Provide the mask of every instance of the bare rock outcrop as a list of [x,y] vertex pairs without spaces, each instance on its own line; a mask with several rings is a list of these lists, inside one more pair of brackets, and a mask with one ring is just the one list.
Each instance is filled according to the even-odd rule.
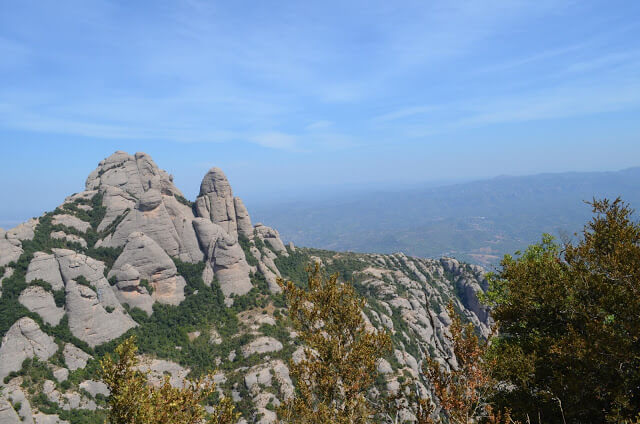
[[183,367],[176,363],[171,361],[146,357],[143,357],[138,367],[139,370],[145,372],[149,371],[148,380],[152,385],[158,386],[162,384],[165,375],[170,376],[169,382],[174,387],[184,387],[184,381],[187,377],[190,371],[189,369]]
[[[118,337],[136,324],[126,312],[116,297],[110,285],[104,275],[104,264],[94,259],[67,249],[52,249],[55,257],[59,264],[61,274],[65,285],[66,303],[66,308],[69,319],[69,327],[73,335],[86,342],[93,347]],[[78,282],[86,280],[87,285]]]
[[202,218],[196,218],[193,222],[201,247],[205,254],[208,265],[215,275],[220,285],[223,294],[228,297],[233,293],[237,295],[242,295],[248,292],[252,287],[249,276],[249,268],[243,251],[236,238],[233,238],[226,233],[223,228],[208,219]]
[[35,228],[39,222],[39,218],[32,218],[25,222],[20,224],[12,229],[7,231],[7,238],[12,239],[16,239],[21,241],[26,240],[32,240],[35,235]]
[[18,424],[22,423],[21,418],[15,410],[12,405],[8,400],[8,399],[4,397],[0,397],[0,423],[5,424]]
[[274,352],[282,350],[283,346],[281,342],[274,338],[266,336],[262,336],[252,341],[246,345],[242,347],[242,352],[245,357],[247,357],[255,353],[260,354]]
[[[10,402],[20,418],[20,424],[33,424],[33,411],[30,402],[21,385],[23,382],[23,378],[14,378],[4,388],[1,396],[3,396],[10,401]],[[2,412],[0,412],[0,423],[11,422],[15,421],[3,421]]]
[[80,245],[81,247],[86,248],[88,247],[86,240],[78,236],[71,234],[66,234],[65,232],[61,231],[53,231],[51,234],[51,238],[58,239],[62,239],[67,241],[71,243],[76,243]]
[[63,280],[64,284],[81,276],[87,279],[92,285],[97,284],[102,280],[108,285],[104,273],[104,263],[80,253],[67,249],[57,249],[52,249],[55,258],[58,263],[60,274]]
[[87,222],[80,219],[75,216],[67,214],[60,214],[58,215],[54,215],[52,222],[55,225],[61,225],[70,228],[72,228],[83,233],[85,233],[90,227],[90,223]]
[[[140,290],[139,283],[140,279],[148,280],[154,290],[151,296],[155,301],[167,304],[178,305],[184,298],[184,288],[186,283],[183,277],[177,275],[177,269],[173,261],[161,247],[151,238],[141,232],[133,232],[129,236],[123,252],[117,259],[108,277],[115,277],[118,282],[118,291],[129,292],[128,294],[122,294],[122,298],[131,298],[139,294],[144,296],[146,290]],[[139,304],[135,299],[130,299]]]
[[64,284],[58,262],[53,254],[49,254],[42,252],[36,252],[28,267],[25,281],[30,282],[37,279],[43,280],[51,285],[53,290],[60,290],[64,288]]
[[86,380],[79,384],[79,388],[85,390],[94,397],[99,394],[107,396],[111,393],[106,384],[101,381],[90,380]]
[[253,228],[249,214],[243,202],[239,197],[235,197],[234,202],[236,217],[238,235],[248,238],[251,238],[253,234]]
[[[69,319],[69,327],[73,335],[86,342],[93,347],[117,338],[131,328],[137,325],[125,311],[115,298],[109,287],[94,288],[83,285],[72,280],[66,283],[66,302]],[[116,302],[111,302],[100,295],[109,292]]]
[[56,387],[54,382],[50,380],[46,380],[43,385],[43,392],[49,401],[58,404],[59,407],[64,410],[79,409],[96,410],[97,406],[94,401],[75,391],[60,392]]
[[103,230],[116,221],[120,220],[113,234],[100,241],[99,245],[106,247],[119,247],[124,245],[131,233],[140,231],[155,240],[160,247],[169,255],[188,262],[197,262],[203,259],[191,223],[194,216],[190,207],[179,202],[178,197],[183,200],[183,194],[174,186],[172,176],[157,167],[151,158],[144,153],[136,153],[134,157],[124,152],[117,152],[101,162],[98,167],[87,179],[86,186],[87,191],[97,190],[103,193],[103,204],[106,208],[106,215],[97,230]]
[[0,228],[0,266],[4,266],[12,262],[17,261],[20,256],[23,252],[22,246],[20,240],[16,238],[7,238],[7,234],[4,230]]
[[153,305],[155,301],[147,289],[141,283],[140,273],[130,264],[126,263],[121,267],[112,272],[112,276],[116,279],[117,283],[114,287],[114,291],[119,301],[127,304],[132,308],[137,307],[144,311],[151,316],[153,309]]
[[169,195],[183,195],[174,185],[172,176],[165,171],[159,169],[149,155],[140,152],[132,156],[122,151],[118,151],[99,163],[98,168],[91,173],[87,179],[86,184],[86,190],[98,190],[106,186],[112,186],[122,189],[136,198],[140,198],[144,192],[152,188],[157,189]]
[[236,213],[233,195],[231,187],[224,173],[220,168],[215,167],[210,169],[203,179],[200,188],[200,194],[196,201],[196,206],[199,217],[206,218],[218,225],[231,237],[236,238],[238,233]]
[[26,288],[20,295],[18,301],[30,311],[40,315],[44,321],[50,325],[54,326],[58,325],[65,312],[63,308],[57,307],[52,293],[37,285],[33,285]]
[[25,359],[36,357],[41,360],[45,360],[52,356],[58,349],[58,347],[53,338],[44,333],[33,319],[25,317],[15,322],[10,328],[2,339],[2,343],[0,347],[0,386],[4,379],[10,372],[20,370]]
[[66,343],[63,350],[63,355],[65,363],[69,369],[69,370],[73,371],[85,367],[89,359],[93,357],[70,343]]
[[257,223],[254,228],[256,236],[260,238],[263,242],[267,243],[270,248],[276,253],[281,254],[288,257],[288,253],[283,243],[277,230],[270,227],[266,226],[261,223]]
[[69,422],[65,420],[60,419],[58,415],[52,414],[47,414],[40,412],[33,415],[33,417],[35,424],[69,424]]

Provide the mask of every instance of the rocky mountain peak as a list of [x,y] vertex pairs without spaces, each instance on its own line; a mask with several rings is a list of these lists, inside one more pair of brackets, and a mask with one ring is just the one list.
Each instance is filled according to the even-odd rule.
[[222,169],[213,166],[204,177],[201,183],[199,196],[203,196],[211,193],[215,193],[221,197],[233,197],[231,187],[227,178]]
[[250,228],[250,219],[247,211],[239,198],[234,198],[232,190],[227,178],[223,171],[219,168],[213,167],[208,172],[203,179],[200,188],[200,194],[196,202],[197,216],[209,219],[213,222],[218,225],[231,237],[237,239],[238,233],[250,237],[252,232]]
[[[173,359],[202,371],[221,365],[220,387],[238,401],[248,422],[273,423],[277,419],[271,407],[294,392],[286,362],[303,354],[295,335],[283,317],[286,313],[277,277],[303,281],[307,264],[317,262],[330,274],[338,272],[344,280],[352,280],[368,300],[364,313],[368,325],[389,330],[394,340],[394,359],[378,364],[384,379],[379,389],[395,393],[400,386],[399,379],[411,374],[424,394],[428,389],[420,383],[420,362],[427,354],[452,367],[457,366],[446,336],[451,319],[444,307],[450,300],[483,335],[488,334],[490,317],[475,295],[487,285],[481,270],[446,257],[440,260],[413,258],[400,253],[392,255],[342,253],[284,245],[277,230],[260,223],[253,224],[241,199],[234,196],[229,181],[220,168],[212,168],[203,179],[198,198],[193,203],[184,198],[169,176],[145,153],[130,154],[119,151],[100,162],[88,178],[85,191],[69,196],[57,209],[7,231],[0,230],[0,340],[0,422],[27,422],[44,412],[31,413],[32,401],[39,399],[19,390],[26,378],[38,378],[31,383],[61,413],[77,409],[103,414],[104,397],[97,397],[96,381],[71,378],[72,372],[91,373],[87,362],[97,358],[115,340],[135,333],[147,352],[158,356],[152,362],[161,376],[168,372],[179,381],[190,371],[166,359]],[[57,382],[30,375],[22,368],[25,358],[45,363]],[[58,423],[58,415],[46,415]]]
[[166,195],[178,195],[183,197],[182,193],[173,183],[173,177],[165,171],[159,168],[148,154],[139,152],[132,156],[122,151],[116,151],[115,153],[100,162],[97,168],[88,177],[85,185],[87,190],[106,190],[108,186],[120,189],[138,199],[146,192],[152,189],[157,190]]

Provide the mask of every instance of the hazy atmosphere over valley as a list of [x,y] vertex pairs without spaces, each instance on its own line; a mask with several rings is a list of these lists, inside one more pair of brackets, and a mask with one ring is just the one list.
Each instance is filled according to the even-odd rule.
[[238,1],[0,0],[0,424],[393,423],[517,424],[527,422],[640,424],[640,224],[634,209],[640,208],[640,2],[627,0],[275,1]]

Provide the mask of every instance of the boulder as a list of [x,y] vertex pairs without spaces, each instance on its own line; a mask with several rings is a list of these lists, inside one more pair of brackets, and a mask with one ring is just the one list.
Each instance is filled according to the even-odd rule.
[[35,229],[40,220],[36,218],[32,218],[26,222],[20,224],[12,229],[7,231],[7,238],[11,239],[24,240],[32,240],[35,235]]
[[[21,420],[20,424],[33,424],[33,412],[29,400],[20,385],[23,380],[19,378],[17,379],[13,379],[4,387],[3,392],[4,397],[10,400],[14,407],[14,409],[18,414]],[[4,423],[2,416],[2,412],[0,412],[0,423]],[[7,421],[11,423],[15,421]]]
[[23,251],[20,240],[16,238],[7,238],[4,230],[0,229],[0,266],[4,266],[10,263],[18,260]]
[[63,354],[65,363],[69,369],[69,370],[74,371],[78,369],[83,368],[86,366],[88,360],[93,357],[70,343],[66,343],[63,350]]
[[55,231],[50,234],[51,238],[58,239],[63,239],[71,243],[76,243],[80,245],[85,248],[87,248],[87,244],[86,240],[78,236],[70,234],[66,234],[65,232],[61,231]]
[[33,417],[35,424],[69,424],[69,422],[65,420],[60,419],[58,415],[49,414],[41,413],[41,412],[33,415]]
[[60,272],[60,268],[58,262],[53,254],[49,254],[41,252],[36,252],[28,267],[25,281],[30,282],[37,279],[43,280],[51,285],[53,290],[60,290],[64,288],[63,280]]
[[243,356],[247,357],[255,353],[260,354],[279,351],[282,350],[283,346],[281,342],[276,339],[272,337],[264,336],[259,337],[246,345],[242,347]]
[[[147,279],[154,289],[151,298],[161,303],[177,305],[184,299],[184,288],[186,284],[185,279],[177,274],[177,269],[173,261],[161,247],[151,238],[140,232],[134,232],[129,235],[127,242],[123,251],[117,259],[108,275],[109,278],[114,277],[118,280],[118,288],[121,292],[126,287],[132,287],[132,284],[120,285],[122,281],[132,281],[132,277],[135,277],[132,268],[138,273],[139,279]],[[140,290],[135,289],[136,293],[145,294]],[[128,291],[133,294],[133,289]]]
[[204,218],[196,218],[193,222],[201,247],[219,283],[223,293],[227,298],[233,293],[237,295],[242,295],[247,293],[252,287],[249,276],[249,266],[246,261],[244,253],[236,238],[231,237],[218,225]]
[[136,208],[140,211],[144,212],[151,211],[157,208],[162,202],[162,195],[158,189],[151,189],[147,191],[142,193],[138,201]]
[[57,307],[52,293],[40,286],[34,285],[26,288],[20,295],[18,301],[30,311],[35,313],[41,316],[45,322],[52,326],[58,325],[65,312],[63,308]]
[[277,230],[259,223],[257,223],[254,228],[256,235],[268,245],[274,252],[288,256],[288,253],[283,243]]
[[33,319],[27,317],[23,317],[14,323],[7,332],[3,338],[0,348],[0,384],[10,372],[20,370],[25,359],[36,357],[41,360],[47,360],[59,349],[53,338],[44,333]]
[[[118,337],[137,324],[128,315],[117,301],[110,287],[96,287],[97,292],[91,287],[79,284],[71,280],[66,283],[66,305],[69,318],[69,327],[73,335],[86,342],[92,347],[105,343]],[[112,297],[103,294],[109,293]]]
[[132,307],[137,307],[144,311],[150,316],[153,311],[153,307],[154,300],[148,290],[140,284],[140,273],[130,264],[126,264],[113,272],[113,275],[117,282],[113,288],[117,298],[121,303],[125,303]]
[[69,228],[73,228],[83,233],[85,233],[90,227],[89,223],[80,219],[75,216],[68,214],[60,214],[54,216],[52,222],[55,225],[61,225]]
[[98,394],[105,396],[109,396],[110,391],[106,384],[101,381],[86,380],[79,384],[79,388],[85,390],[94,397]]

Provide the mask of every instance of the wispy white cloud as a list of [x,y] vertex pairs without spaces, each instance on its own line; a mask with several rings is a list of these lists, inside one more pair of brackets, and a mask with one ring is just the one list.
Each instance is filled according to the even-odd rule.
[[605,113],[640,107],[640,82],[628,81],[593,85],[581,85],[577,84],[543,90],[535,93],[490,99],[470,99],[451,108],[457,112],[446,119],[429,120],[419,125],[407,125],[402,133],[406,136],[417,138],[441,134],[464,128],[535,121],[554,120]]
[[279,132],[269,132],[254,135],[249,137],[249,140],[253,142],[262,146],[277,149],[281,149],[288,150],[295,149],[297,144],[297,140],[295,136]]
[[421,106],[414,106],[406,107],[381,115],[374,117],[372,121],[392,121],[417,115],[424,115],[438,110],[442,110],[443,105],[436,106],[434,105],[425,105]]
[[306,126],[306,129],[311,131],[324,130],[334,125],[332,121],[324,120],[318,120]]
[[[0,53],[10,51],[26,76],[20,81],[0,87],[4,108],[0,126],[44,133],[51,132],[102,138],[154,139],[187,142],[248,142],[274,149],[295,150],[353,148],[372,141],[380,129],[386,136],[401,134],[413,135],[474,125],[587,114],[635,105],[634,93],[621,93],[639,63],[638,51],[621,46],[617,49],[608,48],[616,38],[568,39],[561,44],[530,39],[545,19],[566,19],[580,4],[572,1],[477,0],[410,2],[400,8],[388,2],[317,4],[286,2],[240,9],[230,4],[191,0],[184,2],[168,2],[146,13],[122,13],[128,7],[104,1],[77,5],[70,19],[63,8],[46,10],[58,19],[33,18],[52,35],[43,38],[37,27],[13,28],[13,38],[5,25],[0,31]],[[514,50],[509,37],[521,39],[526,48]]]

